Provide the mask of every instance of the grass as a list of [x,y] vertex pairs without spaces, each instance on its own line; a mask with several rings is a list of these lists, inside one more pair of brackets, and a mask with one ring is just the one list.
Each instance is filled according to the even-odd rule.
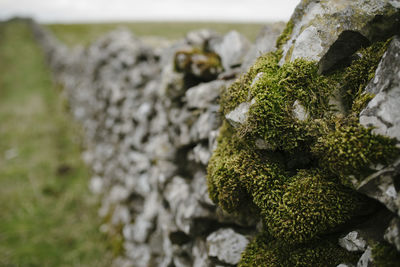
[[264,24],[223,23],[190,22],[133,22],[131,23],[110,23],[88,24],[54,24],[46,25],[59,39],[67,44],[72,45],[77,44],[86,45],[91,41],[101,36],[101,35],[118,27],[124,27],[130,30],[137,36],[156,36],[163,37],[174,40],[184,37],[186,33],[193,30],[205,28],[214,30],[222,34],[234,29],[245,36],[253,42]]
[[80,157],[80,149],[79,130],[65,111],[66,105],[51,80],[50,73],[45,64],[42,53],[35,43],[27,24],[19,21],[0,25],[0,205],[0,266],[110,266],[110,258],[107,238],[99,232],[100,220],[97,214],[96,200],[88,191],[87,187],[89,174]]

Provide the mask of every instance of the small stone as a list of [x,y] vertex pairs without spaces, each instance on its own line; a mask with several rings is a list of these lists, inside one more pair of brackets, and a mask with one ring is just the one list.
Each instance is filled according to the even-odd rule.
[[255,145],[258,149],[265,150],[275,150],[275,147],[272,145],[266,142],[265,140],[259,138],[255,140]]
[[253,99],[253,100],[239,104],[235,109],[228,113],[225,117],[231,125],[235,128],[237,128],[245,123],[247,119],[249,110],[251,106],[255,103],[255,99]]
[[241,254],[244,250],[249,242],[249,240],[244,236],[235,232],[232,228],[224,228],[210,234],[207,238],[207,243],[208,255],[211,257],[217,257],[221,261],[228,264],[236,264],[239,262]]
[[367,246],[367,242],[361,237],[359,232],[357,231],[353,231],[349,233],[344,237],[343,238],[339,238],[339,245],[349,251],[353,252],[354,251],[365,251],[365,250]]
[[309,114],[304,107],[300,103],[298,100],[296,100],[293,105],[293,116],[297,119],[301,121],[305,121],[305,120],[309,119],[310,115]]
[[360,258],[357,264],[357,267],[373,267],[372,255],[371,248],[369,245],[367,248]]

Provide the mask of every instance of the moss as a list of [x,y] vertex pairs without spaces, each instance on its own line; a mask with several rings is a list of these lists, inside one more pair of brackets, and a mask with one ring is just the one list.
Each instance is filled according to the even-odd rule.
[[276,47],[279,49],[289,40],[293,31],[294,25],[293,21],[291,19],[287,24],[285,28],[281,34],[277,39],[276,43]]
[[385,242],[381,242],[383,243],[375,244],[372,248],[372,259],[374,263],[375,266],[384,267],[395,267],[399,266],[400,260],[400,254],[394,247],[389,244]]
[[319,159],[322,167],[326,168],[330,171],[339,175],[343,184],[352,186],[348,177],[351,175],[359,180],[366,177],[372,171],[369,166],[377,164],[386,164],[397,158],[399,154],[399,149],[395,147],[396,141],[383,136],[373,134],[371,128],[367,129],[362,126],[353,118],[349,122],[345,122],[336,125],[336,129],[325,136],[320,137],[312,149],[312,150]]
[[[321,238],[325,238],[358,215],[369,202],[366,198],[354,191],[348,178],[350,174],[365,177],[369,172],[370,165],[379,163],[388,164],[399,152],[393,140],[372,134],[371,129],[365,129],[358,122],[358,115],[372,96],[368,94],[363,94],[362,90],[371,78],[388,43],[378,43],[357,52],[362,55],[349,66],[330,74],[319,75],[317,63],[301,59],[279,66],[280,52],[272,52],[260,57],[250,69],[224,92],[221,98],[221,112],[225,115],[243,102],[253,102],[248,112],[246,122],[234,129],[226,120],[221,128],[217,147],[209,163],[207,176],[210,196],[213,201],[228,212],[243,213],[255,206],[264,222],[265,231],[274,242],[255,241],[266,255],[257,255],[257,249],[248,249],[241,263],[262,262],[261,266],[309,266],[311,261],[316,266],[327,266],[324,261],[336,260],[325,246],[330,246],[331,250],[339,252],[326,243],[316,242]],[[338,114],[330,104],[330,99],[338,90],[346,93],[347,114]],[[304,107],[308,114],[305,120],[299,120],[293,113],[293,105],[296,100]],[[289,246],[292,251],[299,251],[288,257],[284,252]],[[260,140],[267,145],[262,150],[255,145]]]
[[195,77],[200,78],[205,81],[209,81],[215,79],[222,70],[223,69],[220,57],[216,53],[203,51],[197,48],[191,48],[191,49],[176,51],[174,59],[174,67],[175,71],[180,72],[191,75]]
[[254,239],[247,247],[242,256],[238,266],[242,267],[255,266],[283,267],[290,266],[336,266],[341,263],[355,263],[360,255],[356,253],[350,253],[337,245],[336,239],[317,240],[306,245],[298,246],[289,245],[274,239],[267,235],[261,234]]
[[225,122],[221,129],[220,135],[218,139],[218,146],[209,162],[207,179],[210,197],[214,202],[219,204],[223,209],[229,212],[239,212],[244,209],[245,210],[252,206],[251,193],[256,194],[256,190],[266,192],[269,188],[273,188],[282,181],[284,176],[279,172],[278,164],[274,163],[267,164],[262,160],[257,152],[253,150],[234,133],[232,128],[229,124]]
[[305,128],[306,123],[298,120],[293,116],[293,104],[297,99],[305,107],[310,114],[311,118],[316,119],[321,118],[329,109],[329,97],[334,88],[327,78],[317,74],[317,65],[313,62],[309,62],[302,59],[298,59],[291,63],[287,63],[280,68],[270,63],[265,65],[258,71],[263,72],[263,76],[250,88],[250,92],[256,101],[251,107],[249,112],[247,124],[240,129],[243,135],[248,135],[254,138],[260,138],[275,147],[287,151],[302,146],[303,142],[308,142],[310,137]]
[[368,47],[360,49],[356,54],[358,58],[352,62],[350,66],[341,70],[336,71],[332,76],[332,79],[337,78],[340,88],[340,92],[343,96],[344,103],[346,108],[354,112],[360,112],[364,106],[354,105],[354,103],[358,103],[357,99],[366,96],[361,94],[369,81],[374,77],[375,71],[379,63],[391,40],[391,39],[386,40],[388,41],[375,43]]
[[315,170],[300,170],[285,187],[285,189],[279,201],[269,209],[265,210],[265,219],[269,232],[275,237],[288,243],[303,243],[344,223],[354,216],[362,207],[365,199],[355,192],[335,182],[331,181],[330,177],[324,176]]

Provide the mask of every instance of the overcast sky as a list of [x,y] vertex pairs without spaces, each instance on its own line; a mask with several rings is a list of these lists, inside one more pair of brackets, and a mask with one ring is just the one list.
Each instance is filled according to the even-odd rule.
[[206,21],[232,21],[255,22],[264,22],[282,20],[288,20],[299,0],[0,0],[0,19],[6,19],[17,15],[32,17],[41,22],[76,22],[103,21],[168,20],[179,21],[177,20]]

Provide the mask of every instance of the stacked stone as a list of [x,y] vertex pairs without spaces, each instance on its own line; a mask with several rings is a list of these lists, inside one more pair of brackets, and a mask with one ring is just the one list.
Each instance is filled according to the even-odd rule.
[[[87,149],[83,157],[93,170],[90,188],[101,196],[100,214],[104,219],[102,230],[117,238],[120,249],[114,265],[121,266],[235,266],[249,241],[258,231],[258,219],[226,214],[222,209],[214,205],[208,196],[206,180],[206,167],[215,146],[221,121],[218,102],[220,94],[263,53],[273,50],[281,27],[266,27],[253,46],[237,32],[231,32],[223,36],[211,31],[203,30],[189,33],[185,38],[165,48],[153,48],[126,31],[115,31],[98,40],[87,48],[67,48],[41,27],[33,23],[34,33],[44,50],[56,80],[64,86],[73,113],[84,128]],[[280,65],[301,58],[318,61],[320,73],[328,73],[358,57],[357,49],[394,36],[376,71],[375,76],[363,91],[375,95],[360,114],[359,122],[366,127],[374,126],[374,133],[397,139],[400,147],[400,83],[399,79],[400,53],[400,5],[395,1],[387,0],[361,1],[315,1],[303,0],[296,8],[286,32],[277,42],[282,56]],[[374,266],[371,249],[374,242],[386,241],[400,251],[400,196],[398,178],[400,174],[400,158],[387,166],[370,166],[375,172],[360,182],[354,179],[353,186],[359,192],[382,203],[382,208],[364,221],[348,226],[338,243],[349,251],[364,252],[356,266]],[[239,105],[225,117],[234,127],[245,123],[250,106],[254,103],[250,100]],[[293,116],[302,121],[308,120],[310,116],[298,100],[293,103]],[[345,116],[341,96],[334,95],[330,102]],[[262,140],[256,140],[255,145],[261,149],[270,149]],[[264,74],[259,72],[254,82]],[[345,262],[339,266],[349,266]]]
[[[288,24],[285,34],[278,43],[282,53],[280,65],[302,58],[318,62],[320,73],[328,73],[347,64],[359,56],[355,52],[360,48],[393,37],[376,70],[375,76],[362,91],[374,96],[365,109],[360,113],[359,123],[367,128],[373,127],[373,133],[392,138],[397,141],[396,147],[400,147],[400,5],[398,1],[383,0],[363,1],[313,1],[303,0],[297,7]],[[358,224],[348,233],[344,233],[343,237],[339,239],[339,244],[349,251],[363,253],[356,267],[375,266],[381,266],[385,261],[378,263],[374,262],[371,250],[374,245],[381,242],[388,242],[400,252],[400,189],[399,185],[400,169],[400,157],[388,165],[369,166],[375,172],[360,181],[349,177],[357,191],[383,204],[382,208],[377,211],[373,217],[365,220]],[[245,102],[225,116],[232,125],[243,124],[246,120],[250,102]],[[293,113],[296,118],[303,121],[309,116],[303,107],[296,101],[293,107]],[[346,115],[341,97],[336,95],[332,97],[331,104],[336,106],[337,112]],[[338,266],[354,266],[344,262]],[[389,264],[384,266],[395,266]]]
[[[231,84],[243,68],[242,62],[252,62],[259,54],[254,52],[255,47],[263,52],[273,49],[273,41],[278,34],[279,27],[273,26],[272,42],[252,44],[237,32],[233,31],[223,36],[206,29],[189,33],[185,38],[164,49],[155,49],[147,45],[127,31],[119,30],[110,33],[95,42],[87,48],[68,49],[40,26],[33,24],[34,33],[44,50],[57,82],[63,85],[73,113],[83,126],[87,148],[84,154],[84,159],[94,172],[89,185],[92,191],[101,195],[100,216],[104,218],[103,231],[117,240],[120,250],[114,264],[118,266],[230,266],[238,263],[240,255],[255,232],[257,221],[252,218],[241,218],[226,214],[209,199],[206,182],[206,167],[214,147],[220,124],[218,100],[221,91]],[[264,34],[257,39],[266,41],[268,36]]]

